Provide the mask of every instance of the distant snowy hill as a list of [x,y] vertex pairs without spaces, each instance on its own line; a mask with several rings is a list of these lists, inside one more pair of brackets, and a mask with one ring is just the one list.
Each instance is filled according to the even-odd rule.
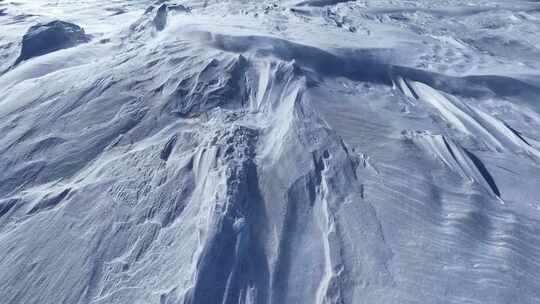
[[540,1],[479,0],[363,1],[315,0],[293,1],[222,0],[165,1],[127,0],[0,0],[0,303],[5,304],[199,304],[269,304],[540,303]]

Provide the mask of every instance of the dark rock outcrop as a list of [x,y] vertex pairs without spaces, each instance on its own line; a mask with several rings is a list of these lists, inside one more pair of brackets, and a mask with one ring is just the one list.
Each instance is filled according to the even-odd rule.
[[62,49],[73,47],[79,44],[88,42],[90,40],[90,36],[85,33],[84,29],[77,25],[62,21],[56,20],[45,24],[38,24],[30,27],[26,34],[23,36],[21,52],[14,65],[16,65],[23,61]]

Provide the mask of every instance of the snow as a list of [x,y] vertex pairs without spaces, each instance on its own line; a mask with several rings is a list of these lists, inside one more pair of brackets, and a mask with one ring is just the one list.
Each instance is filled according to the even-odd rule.
[[[404,1],[386,0],[346,1],[212,1],[82,0],[72,1],[22,0],[0,3],[0,298],[2,303],[156,303],[163,304],[182,303],[540,303],[540,187],[540,48],[540,5],[535,1],[469,0]],[[27,37],[47,23],[73,29],[56,45],[36,45],[37,52],[19,59]]]

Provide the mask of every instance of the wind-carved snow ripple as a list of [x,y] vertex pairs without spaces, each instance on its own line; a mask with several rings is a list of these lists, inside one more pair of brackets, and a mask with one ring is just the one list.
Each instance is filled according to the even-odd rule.
[[428,153],[435,156],[446,165],[450,169],[458,173],[463,178],[468,179],[473,182],[477,182],[490,193],[500,198],[501,194],[493,178],[482,163],[472,152],[468,151],[442,135],[434,135],[427,133],[416,132],[418,133],[408,133],[405,135]]
[[[444,120],[454,129],[458,132],[483,145],[490,150],[502,152],[508,150],[517,153],[527,154],[540,160],[540,151],[533,147],[521,136],[514,130],[504,123],[470,104],[466,104],[455,97],[443,94],[425,84],[418,82],[409,82],[403,81],[402,86],[403,92],[410,92],[410,97],[416,97],[420,100],[426,102],[441,114]],[[410,88],[412,92],[406,91]],[[403,87],[403,85],[409,86],[411,87]]]
[[[282,219],[277,225],[279,244],[272,274],[271,303],[352,303],[360,294],[367,298],[374,297],[378,290],[394,284],[389,268],[392,252],[385,242],[385,238],[376,213],[369,201],[363,198],[363,186],[357,172],[360,162],[348,149],[339,137],[326,127],[311,104],[308,98],[303,97],[301,88],[298,96],[290,99],[287,106],[291,111],[288,117],[287,130],[283,137],[281,154],[277,156],[277,162],[283,161],[303,164],[287,174],[301,175],[290,182],[283,202]],[[283,177],[282,166],[276,166],[272,173]],[[311,154],[297,147],[311,146]],[[304,285],[302,289],[292,288],[300,282]],[[303,278],[306,274],[314,279],[307,282]],[[281,187],[272,182],[270,187]],[[268,206],[271,210],[280,207]]]
[[[206,62],[201,70],[195,70],[195,73],[184,76],[180,79],[172,78],[163,86],[163,92],[171,95],[168,101],[164,106],[164,110],[181,116],[196,115],[203,113],[216,106],[229,107],[235,106],[242,107],[245,102],[245,92],[243,79],[246,68],[246,60],[242,55],[219,58],[213,58]],[[174,90],[169,94],[170,88]]]

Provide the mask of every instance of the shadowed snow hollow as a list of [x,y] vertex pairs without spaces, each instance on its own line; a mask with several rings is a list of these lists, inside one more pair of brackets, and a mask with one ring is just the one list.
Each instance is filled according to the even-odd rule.
[[532,1],[156,1],[36,1],[0,2],[0,303],[163,304],[200,304],[513,303],[540,303],[540,56],[540,3]]

